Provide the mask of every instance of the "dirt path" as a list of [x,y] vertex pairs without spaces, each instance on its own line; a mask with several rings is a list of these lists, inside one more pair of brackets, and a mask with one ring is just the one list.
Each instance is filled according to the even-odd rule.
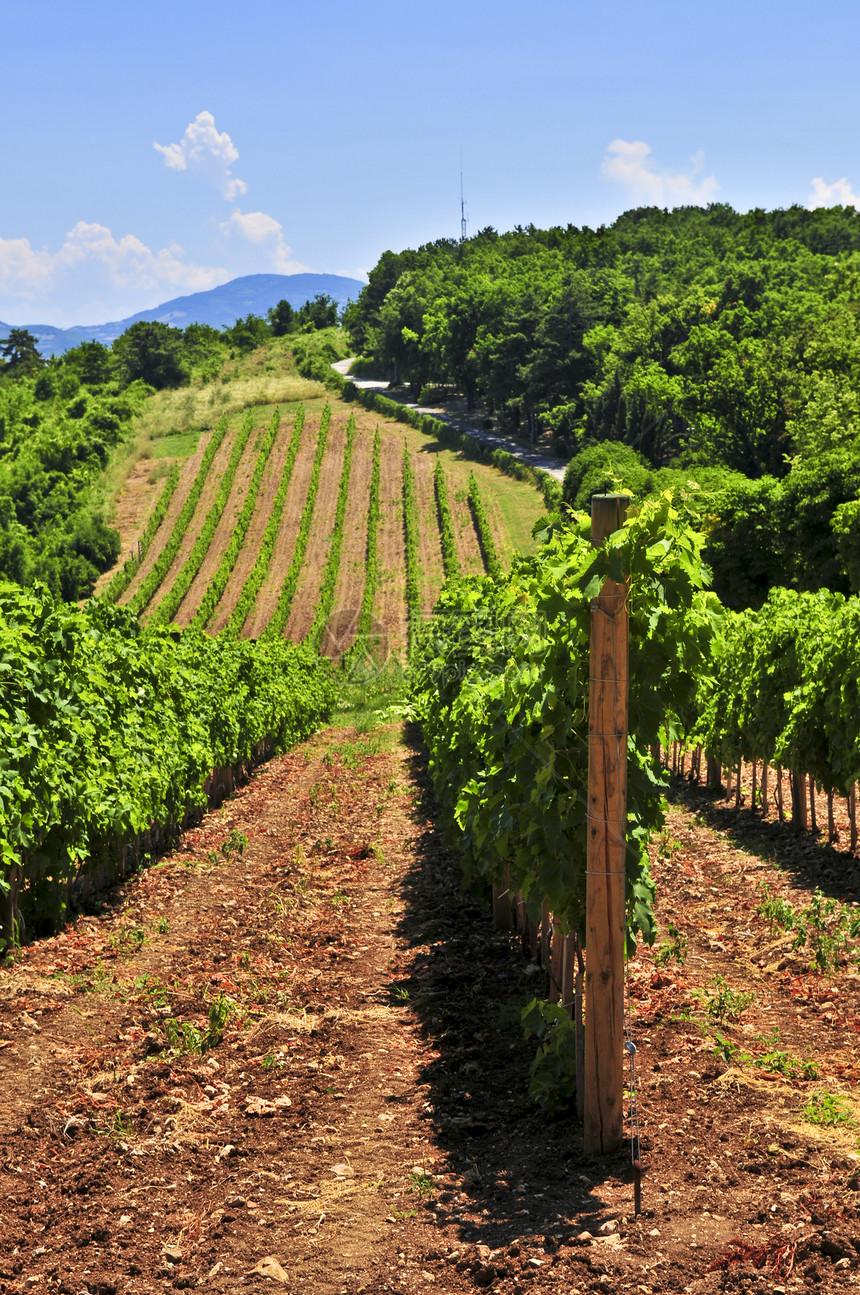
[[488,904],[463,895],[457,863],[436,837],[422,754],[390,729],[329,731],[260,770],[245,788],[186,837],[177,852],[117,891],[103,909],[31,948],[0,974],[0,1182],[0,1295],[41,1289],[66,1295],[278,1288],[328,1293],[535,1291],[840,1291],[857,1284],[860,1267],[860,1170],[856,1124],[820,1118],[835,1111],[856,1120],[860,1051],[860,976],[844,955],[827,974],[809,971],[810,951],[760,912],[765,890],[801,912],[817,885],[841,901],[856,891],[858,862],[677,784],[667,830],[655,848],[661,940],[629,966],[644,1177],[642,1214],[634,1217],[629,1145],[603,1161],[585,1158],[575,1118],[542,1113],[526,1096],[532,1048],[517,1024],[524,1001],[543,990],[543,973],[526,959],[516,936],[492,931]]
[[277,439],[274,445],[261,482],[256,505],[245,539],[209,629],[216,634],[225,627],[236,604],[257,558],[268,522],[274,500],[280,486],[293,431],[292,419],[282,418]]
[[155,464],[152,459],[140,459],[134,465],[125,480],[110,523],[120,534],[120,552],[115,565],[100,575],[94,587],[94,593],[99,594],[105,585],[109,583],[116,571],[126,560],[134,555],[150,514],[164,487],[164,479],[169,469],[170,460]]
[[174,619],[174,623],[182,627],[187,626],[195,614],[216,571],[234,530],[236,522],[243,508],[257,461],[260,440],[266,429],[266,423],[262,422],[257,425],[248,440],[237,468],[230,493],[204,559]]
[[435,494],[434,475],[434,464],[429,455],[414,454],[410,457],[415,476],[415,487],[419,526],[419,549],[422,579],[422,609],[425,615],[429,616],[436,601],[444,579],[444,571]]
[[379,576],[376,595],[374,615],[387,639],[391,654],[402,658],[407,643],[407,619],[405,599],[405,542],[403,528],[403,502],[402,448],[397,453],[394,448],[399,441],[392,435],[383,446],[380,477],[380,520],[378,538]]
[[296,642],[302,641],[310,630],[330,549],[344,456],[346,418],[334,416],[331,421],[325,455],[323,459],[310,534],[301,573],[285,631],[286,637]]
[[[216,497],[231,457],[234,439],[240,424],[236,422],[228,432],[214,457],[192,518],[186,530],[178,551],[160,586],[156,591],[146,610],[151,612],[170,589],[188,557],[201,530],[207,514]],[[165,539],[170,535],[168,529],[165,533]]]
[[291,561],[307,496],[317,444],[319,413],[315,417],[307,419],[300,448],[295,460],[277,538],[275,544],[268,575],[259,592],[255,607],[246,623],[246,634],[256,639],[266,627],[276,607],[282,586]]
[[[175,522],[184,505],[197,474],[210,436],[200,437],[197,451],[186,460],[181,467],[179,484],[172,497],[165,517],[142,564],[119,601],[124,604],[135,594],[139,586],[149,573],[172,531]],[[122,507],[122,495],[118,504],[118,508]],[[109,579],[111,573],[106,573]]]
[[368,528],[368,512],[373,465],[373,436],[367,431],[360,428],[354,441],[341,562],[334,596],[331,638],[324,642],[323,651],[346,651],[354,642],[365,587]]
[[452,521],[458,557],[464,574],[476,573],[481,574],[484,570],[483,558],[468,499],[467,489],[462,488],[453,493],[449,484],[449,491]]

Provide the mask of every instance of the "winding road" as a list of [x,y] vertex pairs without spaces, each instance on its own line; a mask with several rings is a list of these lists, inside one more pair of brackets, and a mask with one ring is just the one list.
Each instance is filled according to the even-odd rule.
[[[559,481],[563,480],[567,462],[523,446],[517,441],[497,434],[477,429],[467,422],[450,416],[440,409],[398,400],[407,408],[436,418],[469,435],[478,441],[494,449],[503,449],[522,462],[553,477]],[[331,364],[341,376],[349,377],[357,388],[376,391],[390,398],[389,385],[385,380],[361,379],[350,376],[350,368],[356,357],[349,357]]]

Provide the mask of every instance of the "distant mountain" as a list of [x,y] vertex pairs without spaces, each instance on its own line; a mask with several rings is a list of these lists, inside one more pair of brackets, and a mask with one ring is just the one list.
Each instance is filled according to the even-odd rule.
[[[83,342],[94,340],[109,345],[131,325],[141,320],[162,322],[181,329],[194,322],[218,328],[232,326],[237,319],[250,313],[262,316],[282,299],[286,299],[295,309],[322,293],[331,296],[341,308],[347,301],[355,299],[364,285],[361,281],[337,275],[302,273],[290,275],[260,274],[241,277],[210,290],[172,299],[151,310],[143,311],[119,321],[93,326],[79,326],[63,329],[48,325],[24,325],[37,340],[39,351],[46,356],[61,353]],[[8,336],[12,326],[0,322],[0,341]]]

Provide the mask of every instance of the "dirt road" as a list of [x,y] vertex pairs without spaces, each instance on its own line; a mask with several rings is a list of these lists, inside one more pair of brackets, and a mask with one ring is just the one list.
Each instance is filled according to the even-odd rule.
[[[643,1213],[634,1218],[629,1144],[608,1161],[586,1160],[574,1117],[541,1112],[526,1096],[533,1045],[521,1036],[519,1011],[544,981],[513,935],[492,932],[488,906],[461,893],[458,866],[437,838],[421,752],[389,725],[363,732],[331,730],[261,769],[237,795],[185,837],[179,849],[56,936],[29,947],[0,976],[0,1185],[0,1295],[43,1289],[64,1295],[267,1289],[339,1295],[389,1291],[603,1291],[841,1290],[857,1282],[860,1178],[854,1119],[860,1009],[856,968],[843,960],[828,974],[808,971],[809,956],[758,912],[765,883],[799,911],[817,881],[837,887],[848,879],[841,856],[752,823],[698,795],[675,808],[659,850],[661,946],[630,965],[630,980],[644,1164]],[[810,1119],[804,1109],[845,1113],[847,1119]]]

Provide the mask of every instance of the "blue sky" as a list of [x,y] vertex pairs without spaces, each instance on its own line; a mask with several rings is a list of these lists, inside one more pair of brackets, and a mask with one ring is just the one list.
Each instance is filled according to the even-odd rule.
[[151,0],[140,6],[91,0],[4,5],[0,61],[4,109],[0,140],[0,320],[9,323],[100,323],[246,273],[309,270],[362,276],[384,251],[459,234],[459,159],[462,152],[470,233],[491,226],[608,223],[629,206],[720,200],[738,209],[854,201],[860,193],[860,5],[844,0],[818,5],[729,0],[710,5],[642,0],[509,0],[418,3],[270,0]]

